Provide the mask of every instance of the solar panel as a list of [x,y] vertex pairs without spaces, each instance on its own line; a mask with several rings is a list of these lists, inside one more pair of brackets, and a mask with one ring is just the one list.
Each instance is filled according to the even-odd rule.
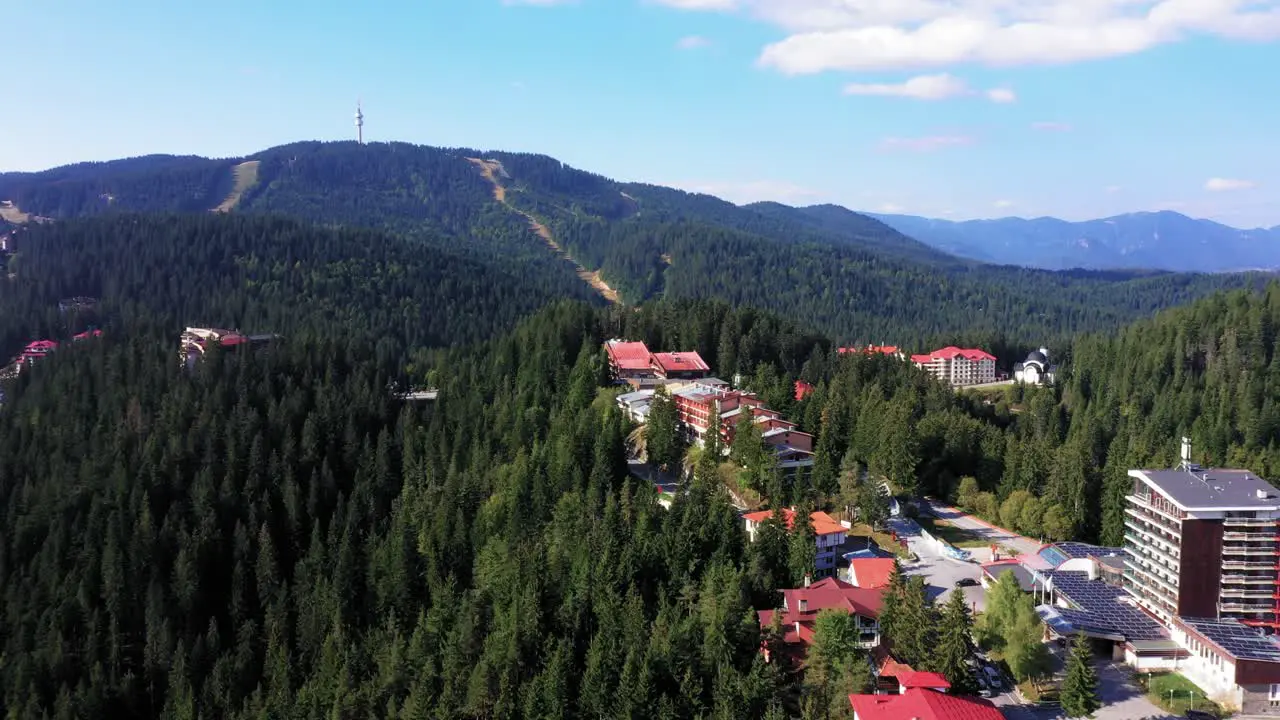
[[1058,571],[1051,573],[1054,590],[1074,606],[1069,617],[1073,624],[1084,629],[1091,629],[1108,634],[1123,635],[1127,640],[1161,639],[1168,637],[1168,633],[1158,622],[1138,609],[1120,601],[1128,595],[1122,588],[1097,580],[1089,580],[1086,572]]
[[1260,631],[1232,620],[1219,620],[1211,618],[1196,618],[1178,617],[1180,622],[1224,649],[1236,658],[1241,659],[1280,662],[1280,645],[1275,638],[1263,635]]

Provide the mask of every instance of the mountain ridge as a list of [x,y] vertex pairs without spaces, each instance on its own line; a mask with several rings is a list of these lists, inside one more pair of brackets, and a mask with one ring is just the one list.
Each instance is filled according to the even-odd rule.
[[1182,272],[1227,272],[1280,267],[1280,228],[1237,228],[1206,219],[1190,217],[1172,210],[1132,212],[1084,221],[1069,221],[1049,216],[1032,218],[1012,217],[958,221],[907,215],[870,214],[897,230],[941,250],[980,261],[1013,264],[1052,270],[1074,268],[1146,268]]

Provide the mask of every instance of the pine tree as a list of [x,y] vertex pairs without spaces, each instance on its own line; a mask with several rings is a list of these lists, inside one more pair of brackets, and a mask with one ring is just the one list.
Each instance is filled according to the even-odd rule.
[[908,579],[902,597],[901,614],[901,627],[893,640],[896,657],[908,664],[919,667],[927,665],[934,652],[937,642],[938,617],[933,601],[928,595],[927,586],[923,578],[919,576],[914,576]]
[[1073,718],[1090,716],[1102,706],[1098,694],[1098,677],[1093,663],[1092,652],[1087,639],[1081,634],[1077,634],[1073,640],[1065,677],[1061,689],[1060,696],[1063,709],[1068,716]]
[[796,509],[789,540],[789,564],[793,583],[797,586],[802,585],[806,577],[812,579],[816,570],[816,540],[808,505]]
[[951,684],[951,691],[956,694],[975,694],[978,688],[968,663],[973,654],[972,629],[972,618],[967,601],[963,593],[958,589],[952,592],[942,612],[936,650],[932,653],[929,668],[943,674]]
[[684,448],[680,433],[678,413],[673,401],[664,386],[658,386],[652,401],[645,431],[648,460],[657,467],[667,469],[675,467],[682,461]]

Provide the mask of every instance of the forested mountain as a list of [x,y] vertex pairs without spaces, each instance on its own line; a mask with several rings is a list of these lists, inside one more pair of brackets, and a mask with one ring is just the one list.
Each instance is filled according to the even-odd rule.
[[67,317],[59,313],[59,300],[79,295],[101,298],[100,321],[124,333],[135,327],[164,328],[173,342],[186,325],[240,327],[247,331],[278,333],[339,344],[358,354],[378,352],[384,368],[397,363],[412,349],[479,341],[514,326],[517,320],[560,296],[591,297],[571,275],[557,283],[545,277],[512,273],[467,257],[425,247],[382,232],[360,229],[324,229],[285,219],[248,216],[115,214],[104,217],[25,226],[14,235],[17,251],[8,264],[13,277],[0,285],[0,355],[7,358],[34,338],[62,339],[83,327],[67,328]]
[[[595,270],[631,304],[669,299],[712,298],[771,310],[809,323],[844,341],[884,341],[915,347],[953,341],[992,345],[1008,342],[1060,345],[1073,332],[1113,327],[1221,288],[1239,287],[1255,281],[1246,275],[1215,276],[1138,273],[1046,272],[960,261],[909,238],[874,219],[833,206],[798,209],[770,203],[739,207],[718,199],[655,186],[621,183],[568,167],[546,156],[421,147],[402,143],[307,143],[277,147],[245,158],[228,160],[158,157],[67,167],[45,173],[0,175],[0,200],[11,200],[25,212],[59,218],[129,209],[182,211],[226,205],[235,214],[285,214],[310,222],[376,227],[420,240],[426,245],[477,258],[542,285],[558,287],[576,273],[531,232],[522,210],[545,224],[564,249],[589,270]],[[495,160],[494,178],[508,207],[495,200],[495,188],[470,159]],[[233,193],[237,165],[256,161],[249,184]]]
[[1280,228],[1241,230],[1207,220],[1189,218],[1174,211],[1132,213],[1082,222],[1071,222],[1049,217],[1026,219],[1013,217],[987,220],[951,221],[901,215],[874,215],[891,227],[946,252],[976,260],[1050,269],[1081,268],[1145,268],[1184,272],[1227,272],[1248,269],[1280,267]]

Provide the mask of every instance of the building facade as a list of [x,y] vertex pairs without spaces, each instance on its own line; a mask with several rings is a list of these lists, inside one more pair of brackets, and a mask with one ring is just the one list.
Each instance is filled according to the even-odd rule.
[[[814,530],[816,550],[815,568],[817,577],[822,578],[835,575],[837,567],[837,559],[846,540],[848,529],[824,512],[818,511],[810,514],[810,522]],[[750,541],[754,543],[759,525],[772,517],[772,511],[759,511],[743,515],[746,530]],[[787,508],[782,511],[788,532],[794,527],[795,513],[794,508]]]
[[932,374],[939,379],[954,386],[974,385],[995,382],[996,378],[995,364],[996,358],[983,350],[950,346],[932,352],[928,354],[912,355],[911,360],[918,367]]
[[[1175,470],[1130,470],[1134,490],[1125,500],[1125,584],[1141,605],[1167,622],[1177,615],[1231,619],[1273,631],[1280,629],[1280,586],[1277,582],[1280,547],[1280,493],[1264,480],[1245,470],[1202,469],[1184,459],[1184,466]],[[1189,444],[1184,440],[1184,458],[1190,455]]]
[[1053,384],[1056,368],[1049,364],[1048,349],[1041,348],[1037,351],[1032,351],[1023,362],[1015,364],[1013,370],[1014,381],[1025,384],[1044,385]]
[[642,342],[631,342],[615,339],[607,341],[604,345],[612,373],[616,380],[640,387],[664,384],[670,380],[694,380],[708,377],[711,369],[696,351],[654,353]]

